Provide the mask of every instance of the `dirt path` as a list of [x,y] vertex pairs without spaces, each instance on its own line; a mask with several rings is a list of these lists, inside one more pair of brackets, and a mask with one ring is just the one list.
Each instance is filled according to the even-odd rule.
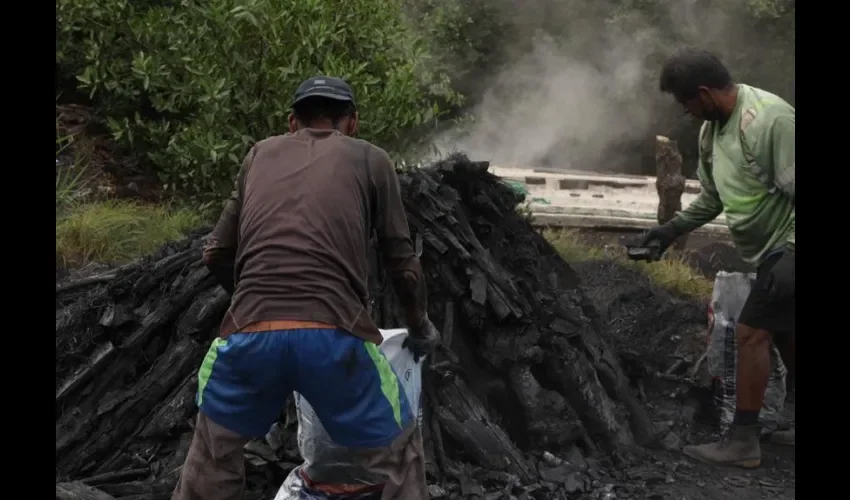
[[758,499],[773,500],[795,499],[795,470],[793,449],[783,449],[779,446],[767,444],[763,448],[763,463],[761,468],[751,471],[747,471],[729,468],[716,468],[683,458],[680,453],[658,452],[655,457],[657,461],[649,468],[656,472],[658,478],[654,484],[647,487],[643,498],[655,500],[754,500]]
[[[698,444],[712,441],[718,437],[714,430],[714,426],[698,418],[689,421],[689,408],[693,408],[693,400],[686,399],[671,404],[669,394],[666,402],[657,400],[653,406],[657,417],[668,417],[671,410],[679,409],[679,421],[673,421],[670,434],[661,442],[667,449],[650,451],[651,458],[644,466],[637,468],[629,479],[632,485],[624,488],[631,498],[641,498],[659,500],[791,500],[795,498],[795,451],[793,447],[786,447],[766,442],[762,442],[762,466],[756,469],[747,470],[729,467],[716,467],[700,463],[683,455],[680,450],[685,444]],[[792,399],[786,407],[786,416],[793,418],[794,407]]]

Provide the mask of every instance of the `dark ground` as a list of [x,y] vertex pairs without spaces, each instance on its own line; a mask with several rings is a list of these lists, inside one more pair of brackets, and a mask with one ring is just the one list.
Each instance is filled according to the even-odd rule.
[[[687,444],[707,442],[714,439],[714,426],[703,402],[710,399],[710,390],[696,386],[683,376],[702,352],[700,336],[707,326],[707,306],[694,301],[679,299],[651,285],[646,277],[630,269],[610,261],[596,261],[572,265],[581,277],[586,292],[596,306],[631,378],[636,381],[653,415],[656,425],[669,431],[643,461],[642,465],[626,469],[614,496],[607,499],[734,500],[795,499],[795,449],[763,443],[763,462],[760,468],[749,471],[731,468],[717,468],[698,463],[680,454],[681,447]],[[706,276],[711,277],[719,270],[740,271],[749,270],[728,243],[701,237],[692,238],[686,250],[693,251],[688,260]],[[636,235],[621,233],[586,233],[588,240],[599,245],[619,245]],[[793,393],[786,407],[786,417],[794,421]],[[681,359],[680,367],[667,376],[662,375]]]
[[[586,468],[584,493],[556,497],[601,500],[790,500],[795,498],[795,449],[764,443],[762,467],[749,471],[731,468],[717,468],[698,463],[684,456],[680,450],[685,444],[705,442],[716,438],[706,402],[710,400],[710,392],[686,379],[687,371],[701,352],[704,344],[700,337],[707,325],[706,304],[678,298],[650,284],[647,278],[634,270],[611,261],[595,261],[571,265],[580,276],[586,293],[595,305],[613,344],[621,355],[624,367],[650,410],[654,422],[661,431],[658,441],[628,465],[615,467],[603,466]],[[689,262],[710,278],[720,269],[738,271],[748,269],[729,244],[703,237],[691,238]],[[627,240],[635,237],[635,233],[586,233],[585,237],[596,245],[621,245]],[[794,419],[793,393],[786,408],[788,418]],[[102,271],[96,265],[82,274]],[[670,370],[678,362],[679,368]]]
[[[735,249],[727,239],[699,234],[691,234],[688,239],[685,251],[687,261],[704,275],[712,278],[720,270],[735,272],[752,271],[751,267],[740,259]],[[581,231],[582,236],[592,245],[600,247],[613,246],[622,247],[628,242],[640,236],[641,232],[603,231]]]

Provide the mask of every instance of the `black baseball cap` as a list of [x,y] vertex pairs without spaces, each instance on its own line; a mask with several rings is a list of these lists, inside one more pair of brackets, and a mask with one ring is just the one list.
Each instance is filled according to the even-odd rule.
[[354,104],[354,94],[350,86],[342,79],[334,77],[324,76],[317,76],[308,79],[301,83],[296,90],[292,104],[293,106],[304,99],[312,97],[322,97],[342,101],[347,101]]

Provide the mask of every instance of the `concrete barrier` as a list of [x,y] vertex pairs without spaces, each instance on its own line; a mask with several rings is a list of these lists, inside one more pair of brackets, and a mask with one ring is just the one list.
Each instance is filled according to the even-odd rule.
[[[501,178],[523,184],[529,193],[527,197],[535,224],[540,226],[569,227],[631,231],[644,230],[657,224],[658,197],[655,186],[656,177],[618,174],[600,174],[583,171],[561,171],[491,165],[490,172]],[[713,221],[694,232],[719,236],[729,236],[725,222],[725,215],[721,214]],[[687,180],[681,203],[686,206],[698,196],[700,189],[699,181]]]

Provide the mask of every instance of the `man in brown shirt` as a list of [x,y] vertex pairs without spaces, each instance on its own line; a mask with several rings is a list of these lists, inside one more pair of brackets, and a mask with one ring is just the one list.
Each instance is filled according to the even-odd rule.
[[440,336],[428,318],[425,280],[412,244],[394,165],[384,150],[354,137],[358,120],[353,93],[344,80],[315,76],[298,87],[289,120],[290,133],[259,141],[248,153],[237,176],[235,188],[204,252],[204,262],[232,297],[231,305],[200,369],[197,402],[200,409],[193,440],[172,500],[237,500],[244,489],[244,445],[249,438],[264,436],[280,413],[290,392],[299,391],[316,411],[330,437],[340,445],[362,450],[367,464],[388,476],[382,498],[427,499],[419,434],[401,383],[378,348],[382,336],[369,315],[368,258],[370,235],[376,233],[384,263],[405,311],[410,335],[407,345],[417,357],[435,349]]

